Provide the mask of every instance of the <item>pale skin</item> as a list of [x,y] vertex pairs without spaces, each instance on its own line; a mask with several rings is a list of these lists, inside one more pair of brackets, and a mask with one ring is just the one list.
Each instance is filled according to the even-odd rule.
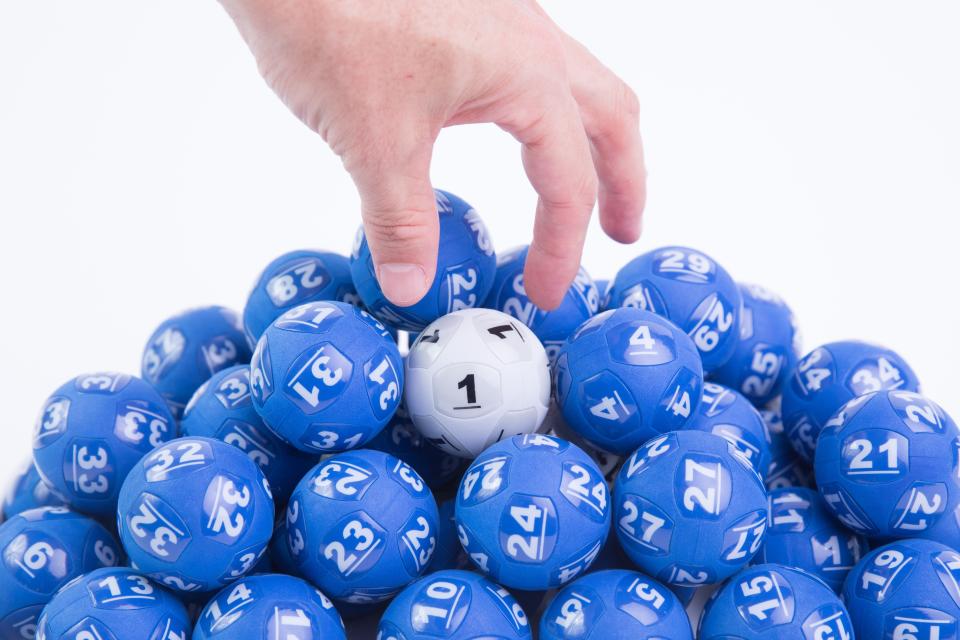
[[394,303],[406,307],[421,299],[433,281],[438,249],[439,226],[429,173],[433,145],[442,127],[474,123],[495,123],[520,142],[524,169],[538,195],[533,234],[523,277],[528,297],[542,309],[554,309],[562,300],[579,267],[588,222],[598,201],[601,226],[607,235],[618,242],[631,243],[639,238],[645,195],[645,173],[639,127],[637,96],[579,43],[559,29],[533,0],[221,0],[253,53],[266,82],[301,121],[318,133],[341,159],[359,191],[364,226],[383,293]]

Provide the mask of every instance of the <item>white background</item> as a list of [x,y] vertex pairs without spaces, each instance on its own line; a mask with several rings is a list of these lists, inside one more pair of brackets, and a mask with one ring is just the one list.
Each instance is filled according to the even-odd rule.
[[[583,262],[595,277],[609,277],[635,253],[668,243],[690,244],[716,257],[736,278],[761,283],[780,292],[797,312],[809,347],[833,339],[860,338],[887,343],[914,364],[929,395],[960,415],[957,392],[958,334],[956,219],[960,209],[960,96],[958,80],[960,9],[950,2],[546,2],[556,20],[628,81],[641,97],[650,180],[645,236],[634,248],[615,245],[593,226]],[[62,2],[0,3],[0,434],[0,478],[28,455],[32,423],[45,396],[70,377],[89,370],[112,369],[137,373],[141,346],[157,322],[186,306],[217,303],[240,308],[256,272],[276,254],[306,245],[348,252],[359,215],[353,186],[323,142],[294,119],[264,85],[235,29],[213,0]],[[490,126],[445,131],[435,152],[433,182],[466,197],[485,218],[498,248],[527,242],[535,196],[523,176],[515,142]]]

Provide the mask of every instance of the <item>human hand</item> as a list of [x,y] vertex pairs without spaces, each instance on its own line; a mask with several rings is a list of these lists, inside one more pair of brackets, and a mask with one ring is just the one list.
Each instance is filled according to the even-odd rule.
[[562,300],[579,267],[586,229],[599,192],[601,226],[610,237],[625,244],[638,239],[645,196],[645,174],[638,122],[638,104],[635,94],[576,41],[564,34],[532,0],[221,0],[251,49],[269,86],[306,125],[320,134],[342,160],[360,192],[365,230],[384,295],[398,306],[410,306],[424,296],[434,278],[440,228],[429,173],[433,145],[442,127],[459,124],[494,122],[521,142],[524,168],[539,197],[524,278],[527,294],[541,309],[554,309]]

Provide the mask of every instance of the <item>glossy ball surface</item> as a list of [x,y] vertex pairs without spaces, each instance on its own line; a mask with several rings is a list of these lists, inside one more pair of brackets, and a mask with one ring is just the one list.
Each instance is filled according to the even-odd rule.
[[104,568],[88,573],[62,589],[42,612],[37,640],[121,640],[134,637],[149,640],[179,640],[189,638],[191,624],[185,607],[178,599],[137,571],[129,568]]
[[[722,587],[705,609],[698,636],[702,640],[853,640],[853,622],[844,604],[822,581],[800,570],[776,564],[762,564],[745,569]],[[857,638],[875,638],[879,640],[880,636],[862,636],[858,633]]]
[[942,518],[954,518],[946,509],[960,501],[960,481],[957,455],[960,430],[939,405],[918,394],[905,391],[882,391],[857,397],[846,404],[827,422],[819,437],[814,466],[818,488],[836,517],[850,529],[871,537],[900,538],[919,536]]
[[814,350],[802,358],[784,385],[781,407],[785,432],[794,448],[805,460],[812,461],[820,432],[827,420],[847,402],[866,393],[885,390],[919,391],[919,381],[911,368],[897,353],[883,347],[857,341],[844,341],[827,344]]
[[217,373],[196,392],[185,410],[181,425],[182,435],[213,438],[234,446],[243,451],[260,467],[269,482],[276,501],[283,505],[302,476],[316,463],[315,457],[295,449],[282,440],[265,425],[252,404],[250,367],[243,365],[238,365]]
[[693,640],[690,622],[682,604],[666,586],[638,572],[622,570],[610,570],[591,573],[566,586],[556,594],[541,619],[539,629],[541,640],[634,640],[638,638],[668,638],[672,640]]
[[435,190],[440,230],[438,259],[433,283],[423,298],[412,306],[400,307],[387,300],[379,285],[371,253],[362,226],[358,231],[350,262],[354,285],[364,304],[377,317],[390,327],[417,333],[438,318],[456,310],[480,306],[487,296],[493,283],[496,267],[496,256],[484,223],[475,210],[461,198],[445,191]]
[[46,401],[37,422],[33,444],[34,463],[43,481],[76,510],[98,516],[112,516],[116,509],[118,493],[125,478],[142,456],[176,436],[178,426],[162,397],[147,383],[130,375],[115,373],[98,373],[79,376],[59,388]]
[[739,284],[743,305],[738,343],[731,358],[721,367],[712,372],[712,379],[741,393],[757,406],[761,406],[771,401],[781,393],[784,382],[793,370],[800,355],[802,340],[792,311],[777,294],[756,285]]
[[524,287],[523,276],[528,249],[525,245],[498,256],[496,275],[491,292],[484,303],[485,307],[501,311],[519,320],[528,326],[541,341],[551,362],[554,362],[561,347],[566,340],[580,325],[599,311],[599,291],[588,273],[581,267],[557,309],[545,311],[536,306],[528,297]]
[[502,312],[486,309],[466,309],[446,315],[435,321],[420,334],[407,356],[405,404],[411,420],[430,443],[451,454],[471,459],[490,445],[513,435],[534,432],[539,428],[547,412],[550,392],[550,376],[547,356],[539,340],[527,326]]
[[929,540],[909,539],[892,543],[874,550],[866,556],[848,576],[843,589],[843,596],[852,618],[856,637],[865,639],[932,640],[955,637],[960,623],[960,554],[950,547]]
[[435,638],[439,640],[523,640],[531,638],[530,622],[522,607],[506,589],[476,574],[463,571],[449,570],[432,574],[408,586],[392,601],[381,618],[377,636],[379,640],[411,640],[423,638]]
[[185,406],[198,388],[214,374],[223,369],[238,364],[247,364],[250,360],[251,352],[243,332],[240,318],[233,310],[216,306],[188,310],[165,321],[150,336],[142,355],[141,376],[156,388],[166,400],[175,416],[179,419]]
[[3,519],[9,519],[20,512],[41,507],[54,506],[65,506],[65,502],[54,494],[48,485],[43,481],[31,460],[14,480],[3,502]]
[[744,396],[731,389],[709,382],[704,384],[702,398],[694,418],[688,428],[714,434],[727,440],[750,464],[762,478],[765,478],[771,461],[771,438],[762,416]]
[[255,351],[251,367],[252,396],[255,408],[268,427],[289,444],[302,451],[316,454],[340,451],[361,446],[374,437],[391,419],[400,402],[404,381],[403,364],[396,344],[382,324],[360,308],[337,301],[319,301],[296,307],[284,313],[262,335]]
[[368,449],[342,453],[324,460],[306,475],[295,490],[288,505],[286,519],[288,548],[297,573],[314,583],[335,600],[358,604],[372,603],[387,599],[426,571],[436,547],[439,527],[437,504],[425,481],[406,463],[385,453]]
[[702,356],[704,371],[711,372],[720,368],[733,356],[739,342],[742,301],[739,289],[727,272],[709,256],[693,249],[673,246],[661,248],[642,255],[629,262],[617,273],[610,290],[610,307],[636,307],[668,318],[689,335]]
[[267,480],[257,465],[238,448],[210,438],[191,437],[174,440],[145,457],[128,476],[121,490],[117,518],[120,538],[133,566],[163,585],[180,592],[199,592],[216,590],[248,573],[261,558],[273,533],[274,504]]
[[271,261],[259,275],[248,297],[242,316],[244,330],[249,345],[253,348],[266,328],[278,317],[288,310],[305,303],[323,300],[336,300],[353,304],[360,301],[353,286],[348,257],[336,253],[312,250],[299,250],[286,253]]
[[81,575],[99,568],[116,565],[122,559],[119,545],[105,528],[93,520],[60,507],[46,507],[18,513],[0,527],[0,638],[33,638],[37,628],[38,618],[43,608],[64,585]]
[[608,488],[601,471],[585,452],[569,442],[546,435],[533,434],[513,437],[491,446],[480,455],[464,474],[457,497],[456,516],[460,541],[473,563],[491,579],[508,587],[527,590],[544,590],[566,584],[586,570],[598,555],[608,535],[611,513]]
[[614,500],[614,523],[623,549],[640,569],[664,582],[677,586],[693,586],[721,581],[747,565],[762,545],[768,513],[765,487],[749,463],[724,439],[706,432],[686,430],[666,434],[646,443],[625,462],[615,485]]
[[697,410],[703,387],[703,371],[697,350],[687,335],[663,317],[636,308],[621,308],[600,313],[579,327],[560,351],[554,370],[555,399],[568,425],[582,437],[600,449],[625,456],[648,440],[665,432],[683,428],[689,424]]
[[200,614],[191,640],[346,640],[343,624],[332,602],[321,592],[299,578],[275,574],[261,574],[244,578],[228,586],[212,597]]

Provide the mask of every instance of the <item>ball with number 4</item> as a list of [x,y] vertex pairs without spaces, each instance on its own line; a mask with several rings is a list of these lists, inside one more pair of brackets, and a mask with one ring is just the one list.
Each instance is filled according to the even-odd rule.
[[188,640],[191,632],[191,624],[185,607],[177,598],[151,581],[144,575],[131,568],[105,568],[95,570],[72,582],[60,591],[42,613],[36,640],[119,640],[127,638],[140,638],[148,640]]
[[447,570],[432,574],[415,582],[402,591],[389,605],[381,618],[377,636],[378,640],[411,640],[425,638],[441,640],[528,640],[532,637],[529,620],[521,605],[505,588],[475,573],[455,570]]
[[939,405],[918,394],[905,391],[882,391],[857,397],[846,404],[828,421],[819,438],[814,466],[817,485],[831,511],[850,529],[871,537],[898,538],[921,536],[941,519],[955,519],[953,511],[960,500],[960,480],[958,476],[957,445],[960,440],[960,429]]
[[587,570],[599,554],[608,535],[611,513],[607,483],[595,462],[583,451],[569,442],[548,435],[530,434],[511,438],[491,446],[476,459],[463,476],[457,496],[456,517],[460,541],[475,566],[496,582],[512,588],[527,590],[544,590],[561,586]]
[[247,574],[261,558],[272,536],[274,505],[268,482],[257,464],[238,448],[210,438],[192,437],[177,439],[147,455],[130,473],[121,489],[117,520],[120,537],[132,565],[171,590],[191,593],[215,590]]
[[405,395],[405,405],[411,420],[428,441],[446,452],[465,458],[473,458],[490,445],[516,434],[531,433],[540,428],[548,409],[550,386],[549,364],[543,346],[527,326],[507,314],[489,309],[466,309],[446,315],[435,321],[421,333],[411,348],[406,360],[407,389]]
[[389,422],[400,403],[403,386],[403,364],[397,346],[384,326],[363,309],[341,302],[319,301],[295,307],[277,318],[262,335],[257,345],[251,366],[251,387],[254,406],[268,427],[292,446],[309,453],[325,453],[341,451],[361,446],[371,439]]
[[616,482],[614,525],[624,551],[641,570],[674,586],[693,586],[720,582],[748,564],[762,544],[767,524],[767,495],[760,477],[739,452],[723,438],[705,432],[689,430],[669,433],[652,440],[639,449],[624,463]]
[[689,619],[679,599],[666,586],[638,572],[623,570],[608,570],[591,573],[566,586],[556,594],[540,620],[539,633],[540,640],[633,640],[641,638],[661,638],[673,640],[694,640]]
[[[746,638],[753,640],[854,640],[853,623],[844,603],[819,579],[801,570],[777,564],[762,564],[746,569],[734,577],[717,592],[705,608],[698,635],[701,640],[726,640]],[[862,635],[858,632],[855,637],[869,639],[892,638],[892,636]]]
[[178,426],[162,397],[147,383],[130,375],[115,373],[94,373],[80,376],[63,385],[46,400],[37,422],[33,444],[34,463],[41,477],[54,492],[76,510],[96,516],[113,516],[120,487],[126,476],[142,456],[176,436]]
[[719,369],[732,357],[739,341],[742,300],[740,290],[725,269],[704,253],[689,248],[672,246],[651,251],[632,260],[619,270],[610,288],[610,307],[633,307],[652,312],[668,318],[690,336],[702,356],[704,370],[710,372]]
[[288,551],[297,573],[314,583],[335,600],[356,604],[372,603],[387,599],[426,571],[438,542],[439,520],[437,504],[425,482],[412,467],[399,459],[380,451],[362,449],[339,454],[322,461],[302,479],[289,501],[286,518]]
[[198,617],[199,618],[191,640],[346,640],[343,623],[333,604],[323,593],[299,578],[285,575],[264,574],[244,578],[228,586],[211,598]]
[[46,507],[21,512],[0,526],[0,638],[35,638],[39,614],[60,588],[81,575],[99,568],[116,565],[120,559],[119,545],[105,528],[93,520],[61,507]]
[[791,376],[784,384],[781,406],[782,418],[785,432],[795,450],[807,461],[812,461],[820,432],[828,419],[848,401],[865,394],[885,390],[919,391],[919,381],[910,366],[893,350],[859,341],[842,341],[827,344],[812,351],[800,359]]
[[700,402],[703,383],[701,360],[691,340],[670,321],[649,312],[633,308],[622,308],[601,313],[580,326],[561,350],[554,368],[554,382],[556,401],[568,425],[582,437],[600,449],[622,455],[628,455],[649,439],[668,431],[684,428],[694,416]]

